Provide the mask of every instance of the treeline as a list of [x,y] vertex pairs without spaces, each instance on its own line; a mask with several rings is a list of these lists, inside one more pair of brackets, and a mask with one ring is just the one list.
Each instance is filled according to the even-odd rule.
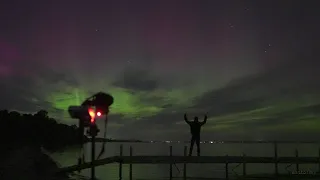
[[1,124],[0,129],[0,133],[2,141],[2,145],[6,145],[4,147],[12,148],[16,148],[23,145],[30,145],[42,147],[50,151],[53,151],[61,149],[64,147],[80,143],[79,138],[79,130],[76,125],[69,126],[69,125],[58,123],[54,118],[50,118],[47,111],[41,110],[34,114],[22,114],[16,111],[0,110],[0,120]]

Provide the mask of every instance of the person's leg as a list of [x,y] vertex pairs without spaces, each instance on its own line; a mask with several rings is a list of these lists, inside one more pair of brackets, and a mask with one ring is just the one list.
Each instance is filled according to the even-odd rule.
[[197,155],[200,156],[200,135],[196,137],[195,142],[196,140],[197,150]]
[[191,141],[191,142],[189,150],[189,156],[193,155],[192,154],[194,144],[195,140],[194,136],[192,136]]

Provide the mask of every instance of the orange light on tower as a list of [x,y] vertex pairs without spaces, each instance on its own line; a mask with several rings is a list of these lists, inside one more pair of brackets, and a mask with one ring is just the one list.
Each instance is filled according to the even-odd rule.
[[95,116],[96,114],[94,109],[93,108],[89,108],[88,111],[89,114],[91,118],[90,122],[93,123],[95,122]]

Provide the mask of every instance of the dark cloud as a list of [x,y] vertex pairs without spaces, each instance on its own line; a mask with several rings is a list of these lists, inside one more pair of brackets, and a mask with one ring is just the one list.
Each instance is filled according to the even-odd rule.
[[124,129],[128,129],[125,131],[132,131],[132,129],[140,129],[141,131],[145,131],[162,130],[176,129],[177,127],[177,122],[179,122],[183,121],[183,113],[160,113],[158,114],[153,116],[145,117],[142,118],[137,120],[132,119],[126,122],[125,125]]
[[144,93],[146,94],[142,94],[144,95],[139,96],[139,101],[138,99],[139,103],[145,104],[143,105],[158,106],[156,107],[162,106],[163,102],[164,104],[165,99],[162,95],[152,94]]
[[320,90],[320,82],[318,66],[311,62],[308,63],[299,61],[295,61],[276,68],[266,72],[234,81],[223,88],[210,91],[197,98],[194,102],[194,108],[200,111],[208,111],[212,115],[221,115],[257,109],[284,100],[299,98],[305,96],[312,94],[319,94]]
[[[34,112],[43,109],[50,111],[54,116],[58,116],[64,113],[63,110],[61,110],[54,108],[52,102],[47,102],[47,95],[54,91],[54,85],[61,83],[67,85],[76,86],[77,84],[73,77],[69,76],[66,74],[53,71],[49,69],[38,69],[29,74],[25,76],[15,75],[17,76],[4,77],[0,79],[0,86],[5,88],[0,88],[0,97],[2,102],[0,104],[0,109],[12,109],[24,112]],[[36,76],[33,74],[37,74]]]
[[112,109],[108,116],[108,120],[111,122],[115,122],[119,124],[124,124],[130,121],[131,120],[133,119],[126,118],[124,115],[120,114],[113,114],[112,111]]
[[48,84],[53,84],[64,83],[68,85],[73,86],[75,87],[79,85],[77,81],[72,75],[67,73],[68,72],[59,72],[49,69],[44,69],[39,72],[39,76],[45,80]]
[[163,105],[162,104],[161,108],[170,108],[174,107],[174,105],[170,103],[168,103]]
[[0,88],[0,98],[2,102],[0,104],[0,109],[7,109],[11,110],[12,109],[20,111],[33,112],[38,110],[41,108],[45,108],[49,107],[49,104],[40,100],[44,98],[39,93],[38,95],[37,90],[35,87],[35,82],[27,78],[17,77],[12,77],[9,79],[1,79],[0,82],[0,86],[4,88]]
[[156,79],[151,76],[147,70],[136,70],[138,69],[131,70],[127,69],[122,76],[118,77],[113,83],[113,85],[119,87],[135,91],[151,91],[157,89],[159,85],[159,83]]

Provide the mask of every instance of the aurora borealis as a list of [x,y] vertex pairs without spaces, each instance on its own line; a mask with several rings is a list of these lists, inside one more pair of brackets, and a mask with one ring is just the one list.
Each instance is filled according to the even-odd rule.
[[320,90],[318,66],[319,55],[317,39],[320,31],[318,20],[319,12],[316,8],[316,1],[209,1],[178,1],[90,1],[47,2],[34,0],[30,1],[6,1],[0,7],[1,20],[0,39],[0,86],[0,108],[32,113],[41,109],[49,110],[49,115],[58,118],[62,123],[73,124],[77,122],[69,118],[67,111],[68,106],[80,104],[85,98],[99,91],[109,92],[114,96],[115,102],[111,108],[108,132],[110,137],[153,139],[188,139],[188,127],[183,124],[183,115],[186,111],[190,116],[199,115],[201,120],[204,113],[208,113],[209,118],[204,130],[204,139],[216,139],[249,138],[253,139],[288,138],[311,138],[320,131],[319,116]]

